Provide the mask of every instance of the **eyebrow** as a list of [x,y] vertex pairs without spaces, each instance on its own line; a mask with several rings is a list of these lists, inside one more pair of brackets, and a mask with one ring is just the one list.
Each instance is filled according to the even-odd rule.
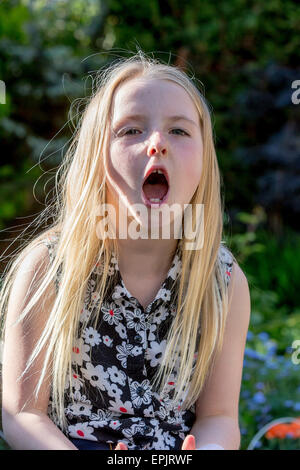
[[[144,121],[147,119],[146,116],[145,116],[141,114],[133,114],[135,115],[130,115],[126,116],[115,123],[115,126],[117,126],[123,123],[124,121],[129,120],[135,120]],[[198,126],[195,121],[192,120],[183,115],[173,115],[175,116],[170,116],[165,119],[169,121],[176,122],[174,121],[184,120],[197,127],[199,127]]]

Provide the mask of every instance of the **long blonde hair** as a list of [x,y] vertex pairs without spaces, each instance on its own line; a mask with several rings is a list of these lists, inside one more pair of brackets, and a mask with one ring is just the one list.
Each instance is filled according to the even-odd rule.
[[[179,68],[165,64],[139,51],[134,56],[117,60],[98,72],[95,89],[87,100],[86,106],[74,132],[74,136],[57,174],[61,173],[61,178],[56,181],[57,196],[53,204],[53,224],[27,244],[8,266],[4,282],[1,289],[0,310],[2,317],[2,336],[5,331],[5,319],[10,292],[18,268],[27,254],[49,234],[59,231],[59,238],[54,261],[49,267],[43,281],[17,321],[22,321],[57,275],[58,268],[62,269],[59,287],[54,304],[42,334],[34,349],[22,375],[31,367],[45,345],[47,349],[43,368],[35,391],[37,398],[41,385],[46,377],[47,366],[51,368],[53,407],[56,411],[58,425],[64,430],[67,426],[64,407],[64,396],[68,381],[71,393],[72,359],[72,348],[79,332],[79,319],[88,279],[97,261],[104,258],[103,271],[97,287],[100,296],[100,306],[107,290],[109,260],[112,249],[119,253],[115,239],[99,238],[97,230],[97,208],[106,202],[106,177],[102,161],[108,150],[108,138],[111,121],[111,105],[116,88],[126,81],[137,77],[156,78],[171,81],[183,87],[195,103],[200,119],[203,142],[203,166],[201,179],[190,204],[194,207],[198,204],[204,204],[203,248],[199,250],[182,250],[182,269],[177,298],[177,311],[167,337],[167,345],[159,371],[153,382],[153,387],[159,383],[162,390],[175,364],[179,364],[174,400],[176,403],[186,390],[183,406],[189,408],[194,404],[202,389],[216,357],[222,346],[228,306],[228,294],[223,267],[218,255],[223,233],[223,203],[221,198],[219,169],[213,141],[213,133],[209,107],[204,97],[188,75]],[[192,375],[194,352],[198,351],[197,361]]]

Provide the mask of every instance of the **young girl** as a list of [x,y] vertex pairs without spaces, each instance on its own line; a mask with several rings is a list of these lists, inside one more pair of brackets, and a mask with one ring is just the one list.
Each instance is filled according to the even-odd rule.
[[[214,146],[209,108],[195,84],[183,71],[140,53],[113,63],[97,76],[97,89],[92,93],[62,166],[53,225],[29,243],[13,261],[2,285],[1,308],[4,329],[2,419],[5,438],[13,449],[156,449],[239,449],[240,439],[238,409],[244,350],[250,315],[250,300],[247,280],[232,254],[222,241],[223,211],[220,190],[220,176]],[[172,205],[181,208],[189,207],[196,226],[194,245],[187,229],[190,221],[185,212],[171,212]],[[199,224],[198,206],[203,207],[203,224]],[[170,227],[170,237],[162,236],[161,230]],[[127,237],[121,227],[120,219],[127,223]],[[159,236],[151,236],[153,226],[159,230]]]

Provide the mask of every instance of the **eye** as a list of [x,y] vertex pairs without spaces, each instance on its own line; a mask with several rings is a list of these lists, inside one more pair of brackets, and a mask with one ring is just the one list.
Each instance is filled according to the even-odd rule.
[[176,129],[172,129],[172,133],[174,131],[178,131],[182,134],[179,135],[184,135],[189,136],[189,134],[185,131],[183,129],[177,128]]
[[134,128],[130,128],[132,129],[129,129],[125,131],[124,131],[122,135],[136,135],[135,132],[139,132],[139,130]]

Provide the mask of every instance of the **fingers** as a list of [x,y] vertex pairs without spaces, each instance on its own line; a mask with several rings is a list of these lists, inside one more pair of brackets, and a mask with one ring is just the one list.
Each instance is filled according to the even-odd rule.
[[191,434],[192,435],[187,435],[182,445],[182,450],[196,450],[195,441],[195,437]]
[[115,448],[115,450],[128,450],[127,446],[122,442],[119,442]]

